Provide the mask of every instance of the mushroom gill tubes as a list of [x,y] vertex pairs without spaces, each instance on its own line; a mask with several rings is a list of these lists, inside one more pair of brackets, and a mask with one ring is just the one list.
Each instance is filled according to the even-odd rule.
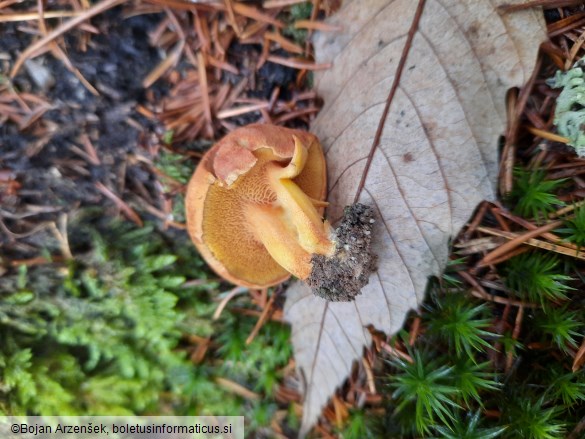
[[[326,192],[326,165],[324,155],[318,139],[310,133],[269,125],[251,125],[233,131],[213,146],[203,157],[188,186],[186,200],[186,216],[189,235],[208,264],[222,277],[232,283],[252,288],[263,288],[281,283],[292,274],[308,283],[315,293],[331,300],[352,300],[359,292],[373,268],[373,258],[369,253],[370,231],[373,221],[370,210],[361,205],[359,213],[352,211],[352,221],[359,223],[357,236],[338,235],[323,217]],[[351,292],[346,292],[347,282],[359,277],[359,286],[350,286]],[[363,256],[355,257],[364,251],[367,256],[364,268]],[[348,266],[339,272],[339,266]]]
[[316,202],[309,197],[292,179],[298,176],[304,168],[308,154],[307,148],[293,135],[295,145],[292,159],[288,165],[283,167],[276,163],[272,162],[267,165],[265,171],[265,179],[269,187],[274,193],[277,201],[268,206],[253,204],[246,204],[245,216],[259,240],[263,243],[269,254],[286,270],[300,279],[307,279],[312,271],[310,260],[313,254],[332,256],[336,247],[331,239],[332,231],[328,221],[323,221],[322,216],[315,206]]

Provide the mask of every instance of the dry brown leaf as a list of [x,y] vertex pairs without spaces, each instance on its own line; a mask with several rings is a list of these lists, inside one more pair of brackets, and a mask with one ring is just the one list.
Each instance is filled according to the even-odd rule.
[[[326,149],[330,185],[328,217],[335,222],[341,217],[343,207],[358,200],[375,208],[378,219],[374,232],[374,249],[379,258],[378,269],[355,303],[329,303],[312,295],[304,285],[296,284],[288,290],[285,317],[293,325],[292,336],[297,364],[306,384],[301,436],[314,424],[327,400],[348,375],[353,361],[360,358],[364,347],[372,343],[366,325],[391,334],[400,328],[407,312],[421,303],[429,276],[440,274],[447,262],[449,239],[455,236],[481,200],[494,200],[497,174],[497,144],[505,126],[505,95],[508,88],[522,85],[529,76],[534,65],[539,44],[546,36],[541,10],[529,10],[500,16],[496,6],[510,0],[477,1],[473,0],[354,0],[345,2],[329,24],[343,26],[344,32],[317,35],[315,45],[318,64],[333,63],[333,68],[316,75],[316,88],[326,103],[313,127]],[[384,111],[387,99],[391,103],[385,118]],[[422,14],[416,28],[417,7]],[[408,49],[409,33],[412,29],[412,46]],[[403,52],[404,67],[398,75]],[[381,133],[378,146],[376,142],[378,128]],[[389,99],[393,87],[396,93]]]

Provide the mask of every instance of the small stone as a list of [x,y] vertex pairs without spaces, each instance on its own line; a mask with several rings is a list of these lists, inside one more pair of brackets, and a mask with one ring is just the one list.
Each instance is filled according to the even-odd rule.
[[35,60],[29,59],[23,63],[28,74],[32,80],[42,92],[48,91],[55,83],[55,79],[48,68],[44,66],[41,62]]

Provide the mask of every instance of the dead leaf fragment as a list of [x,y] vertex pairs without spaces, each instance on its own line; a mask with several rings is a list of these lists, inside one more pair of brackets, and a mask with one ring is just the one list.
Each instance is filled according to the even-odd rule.
[[504,0],[481,2],[470,0],[347,0],[328,24],[344,28],[343,32],[317,34],[315,42],[317,64],[332,63],[332,69],[316,74],[316,89],[326,102],[313,127],[326,151],[330,184],[328,216],[333,222],[341,218],[343,207],[357,201],[374,206],[378,216],[373,237],[374,252],[379,256],[378,272],[372,275],[361,296],[354,303],[329,303],[312,295],[306,287],[297,283],[288,290],[285,317],[291,323],[296,362],[306,383],[301,435],[306,434],[333,392],[347,377],[353,361],[358,360],[371,341],[367,325],[390,334],[400,329],[407,312],[421,302],[429,276],[441,274],[447,260],[449,239],[457,234],[481,200],[494,200],[497,174],[497,141],[505,127],[505,94],[508,88],[522,85],[532,72],[539,44],[546,36],[541,10],[526,10],[512,14],[500,14],[497,8]]

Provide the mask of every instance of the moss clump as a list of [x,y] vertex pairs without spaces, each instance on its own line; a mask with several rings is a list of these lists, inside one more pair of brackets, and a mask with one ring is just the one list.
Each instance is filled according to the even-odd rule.
[[[571,371],[575,354],[582,340],[585,321],[582,305],[584,298],[582,290],[573,290],[575,270],[570,258],[558,259],[534,250],[506,261],[503,273],[507,273],[509,293],[537,305],[523,308],[524,315],[519,333],[515,332],[513,321],[519,311],[493,302],[478,302],[461,289],[435,286],[422,314],[421,334],[412,346],[408,343],[410,336],[405,330],[395,338],[404,347],[413,361],[390,359],[386,368],[387,401],[386,432],[391,425],[394,437],[511,438],[550,439],[564,437],[575,430],[585,415],[585,375],[582,370]],[[506,318],[504,312],[513,314]]]
[[[219,320],[213,320],[217,282],[209,279],[205,266],[185,236],[161,232],[152,225],[139,229],[130,224],[101,220],[90,214],[71,225],[68,236],[75,259],[66,263],[53,263],[14,270],[10,268],[0,278],[0,415],[32,414],[41,415],[126,415],[130,414],[217,415],[243,415],[254,420],[253,430],[261,428],[266,413],[272,413],[278,407],[271,397],[274,384],[281,378],[280,370],[289,362],[291,351],[288,327],[275,323],[267,323],[252,344],[246,346],[245,339],[255,325],[255,318],[233,315],[226,309]],[[218,376],[260,392],[262,404],[250,402],[224,389],[217,381]],[[197,350],[192,338],[210,341],[204,358],[193,362],[192,357]],[[238,306],[250,306],[245,300]]]

